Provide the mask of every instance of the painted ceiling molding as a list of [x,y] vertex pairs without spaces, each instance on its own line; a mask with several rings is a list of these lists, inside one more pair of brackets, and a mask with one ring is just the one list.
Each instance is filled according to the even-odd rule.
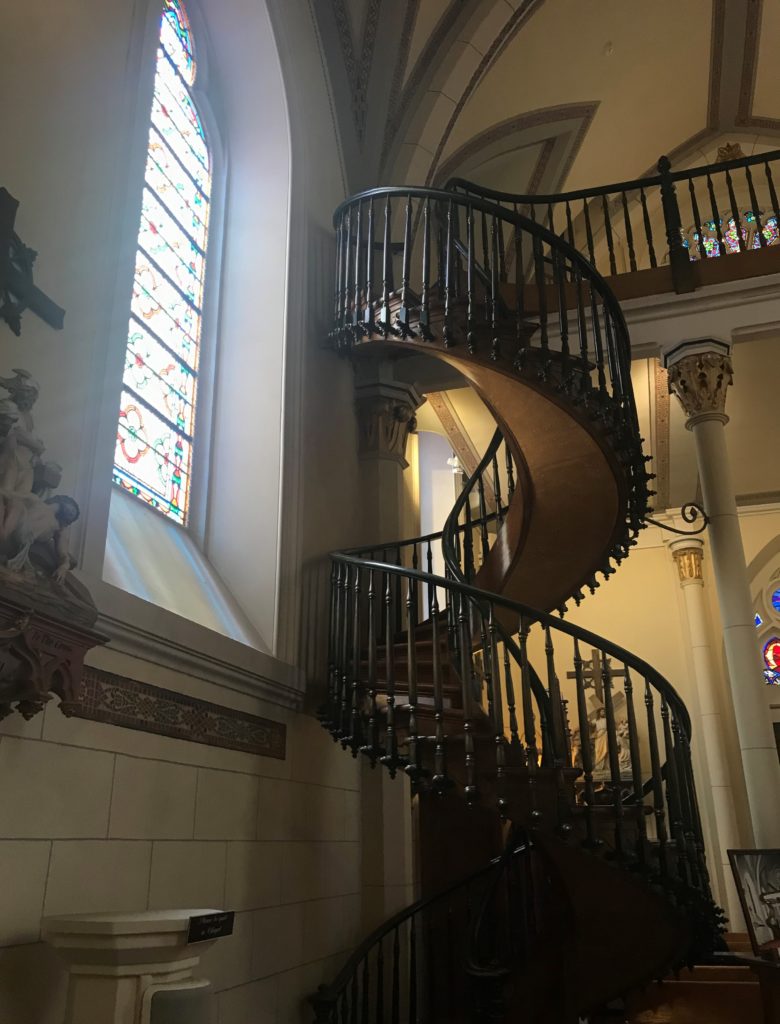
[[[399,71],[399,93],[393,97],[389,110],[379,164],[379,178],[387,171],[395,143],[400,135],[402,141],[408,122],[418,109],[420,104],[435,80],[450,73],[453,49],[459,39],[466,37],[466,29],[473,19],[485,17],[485,0],[452,0],[423,47],[405,85],[400,89],[405,66]],[[489,0],[491,6],[505,6],[504,0]],[[413,29],[413,21],[409,29],[409,43]],[[474,59],[478,58],[478,51],[474,50]]]
[[533,139],[523,139],[531,129],[552,127],[567,122],[573,122],[577,125],[574,132],[566,131],[562,134],[573,134],[563,172],[557,175],[558,181],[549,184],[550,190],[559,187],[565,180],[592,122],[599,105],[598,101],[587,101],[538,109],[520,114],[493,125],[474,136],[448,157],[441,165],[433,179],[436,185],[441,186],[451,177],[460,174],[472,159],[480,153],[489,155],[491,147],[502,141],[518,136],[518,145],[510,148],[520,149],[527,145],[542,143],[542,152],[535,168],[529,185],[517,191],[526,191],[531,194],[539,190],[549,163],[558,133],[553,131]]
[[426,180],[426,185],[430,185],[449,138],[462,111],[480,83],[483,77],[520,30],[543,5],[546,0],[521,0],[517,8],[511,15],[500,32],[479,62],[453,111],[436,148]]
[[372,66],[382,0],[368,0],[368,8],[365,15],[359,59],[355,53],[353,28],[346,0],[334,0],[332,5],[345,68],[350,88],[352,113],[358,140],[362,142],[366,121],[368,84]]
[[736,120],[737,127],[754,127],[780,133],[780,119],[752,115],[757,71],[762,17],[764,0],[748,0],[748,7],[746,19],[745,38],[741,86],[739,94],[739,105]]

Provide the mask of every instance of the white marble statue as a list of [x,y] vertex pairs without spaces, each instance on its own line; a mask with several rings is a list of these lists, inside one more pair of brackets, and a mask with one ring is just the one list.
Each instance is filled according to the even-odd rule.
[[60,481],[62,471],[58,464],[41,458],[46,448],[35,430],[32,410],[39,393],[39,386],[27,370],[15,369],[11,378],[0,378],[0,386],[8,396],[0,398],[0,557],[8,570],[17,573],[33,567],[29,557],[34,544],[48,548],[47,573],[57,582],[62,582],[71,567],[68,545],[69,528],[79,515],[78,504],[66,495],[47,496]]

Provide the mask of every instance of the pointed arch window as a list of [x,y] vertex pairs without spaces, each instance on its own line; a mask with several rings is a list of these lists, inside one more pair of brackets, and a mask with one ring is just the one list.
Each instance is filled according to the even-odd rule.
[[114,483],[177,523],[187,524],[192,465],[213,159],[192,92],[198,70],[189,19],[180,0],[163,1],[133,286],[113,472]]

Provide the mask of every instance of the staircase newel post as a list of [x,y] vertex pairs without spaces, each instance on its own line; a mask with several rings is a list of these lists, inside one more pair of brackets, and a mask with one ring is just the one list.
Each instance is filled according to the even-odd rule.
[[671,163],[665,155],[659,159],[657,166],[661,181],[661,196],[673,283],[676,293],[687,293],[695,290],[694,273],[688,251],[682,242],[682,222],[675,188],[671,173]]

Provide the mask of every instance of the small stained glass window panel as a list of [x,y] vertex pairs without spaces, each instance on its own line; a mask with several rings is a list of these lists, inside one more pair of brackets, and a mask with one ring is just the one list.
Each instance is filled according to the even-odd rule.
[[180,0],[164,0],[161,24],[131,306],[115,456],[114,483],[174,521],[186,525],[192,465],[211,183],[211,157],[202,123],[190,90],[197,72],[189,20]]
[[771,685],[780,685],[780,638],[773,637],[764,646],[763,653],[765,664],[764,674],[767,683]]

